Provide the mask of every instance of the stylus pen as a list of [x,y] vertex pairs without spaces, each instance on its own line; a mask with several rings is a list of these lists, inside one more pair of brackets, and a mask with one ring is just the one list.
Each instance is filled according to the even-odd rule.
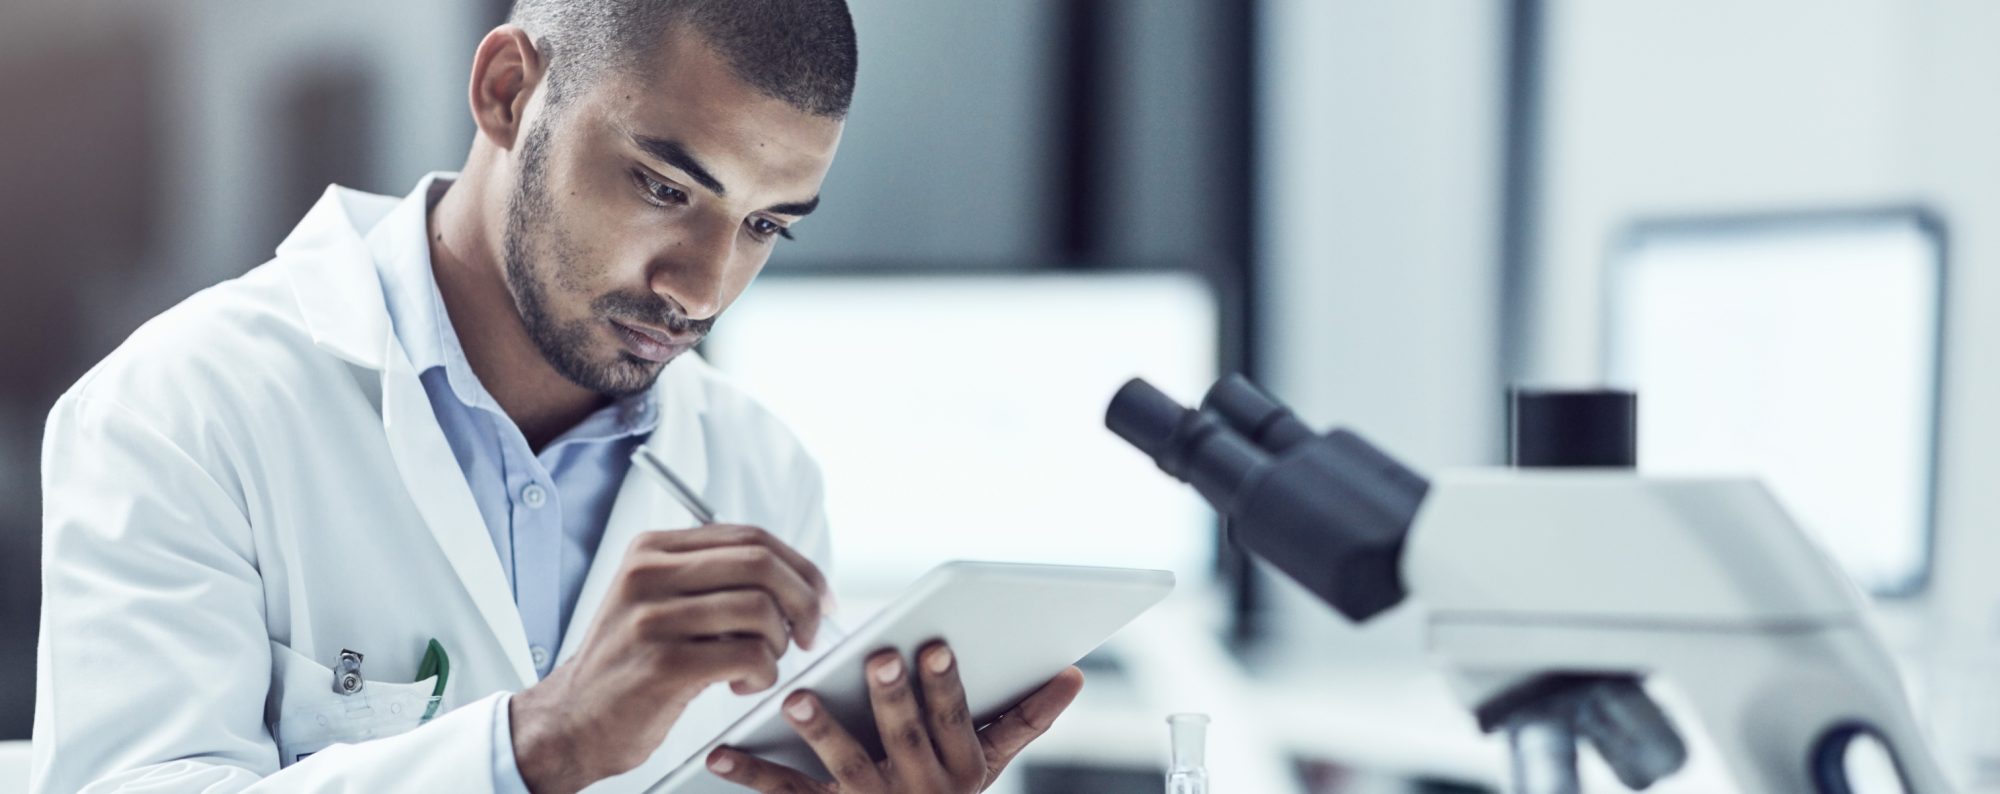
[[674,498],[689,511],[700,524],[705,525],[717,523],[714,511],[656,455],[646,445],[641,445],[634,452],[631,459],[656,476]]
[[[714,511],[650,449],[642,444],[632,453],[631,460],[654,475],[672,496],[689,511],[700,524],[705,525],[718,523]],[[832,619],[830,615],[822,615],[822,624],[837,634],[846,634]]]

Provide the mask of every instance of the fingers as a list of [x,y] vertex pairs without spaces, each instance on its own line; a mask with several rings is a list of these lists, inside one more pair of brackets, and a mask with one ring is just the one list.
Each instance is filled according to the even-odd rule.
[[683,598],[648,607],[644,618],[643,635],[655,640],[711,640],[737,638],[755,638],[764,642],[774,658],[786,653],[789,640],[786,622],[771,598],[761,590],[741,589],[717,592]]
[[924,722],[908,668],[900,653],[892,649],[873,654],[865,663],[865,674],[879,734],[890,764],[900,772],[920,776],[928,772],[943,772]]
[[736,694],[748,694],[773,687],[778,681],[777,657],[762,638],[733,638],[685,643],[677,646],[673,655],[667,662],[676,674],[689,676],[699,685],[728,681]]
[[765,547],[776,553],[802,577],[816,591],[825,592],[826,581],[816,566],[781,540],[760,528],[741,525],[714,524],[682,530],[671,530],[642,533],[634,542],[635,547],[651,548],[671,552],[690,551],[721,546],[735,546],[756,545]]
[[730,748],[718,748],[707,757],[707,765],[710,771],[725,780],[764,794],[828,794],[838,789],[796,771]]
[[809,745],[840,786],[848,790],[863,791],[879,790],[883,787],[879,768],[858,741],[828,713],[821,702],[809,692],[801,691],[793,694],[785,702],[783,713],[794,729]]
[[649,588],[666,588],[664,594],[683,594],[750,585],[766,589],[784,610],[802,648],[811,648],[817,636],[822,605],[831,599],[823,574],[804,556],[761,528],[736,525],[710,525],[691,529],[642,533],[633,543],[633,577],[647,582]]
[[803,648],[810,648],[817,634],[822,602],[820,595],[793,568],[774,552],[762,546],[730,546],[672,554],[649,552],[658,556],[634,564],[632,575],[640,592],[655,597],[689,595],[747,587],[761,590],[773,600]]
[[997,775],[1027,744],[1044,733],[1081,690],[1083,679],[1081,671],[1072,665],[979,732],[989,776]]
[[983,779],[986,770],[983,752],[969,713],[968,705],[954,656],[943,642],[936,642],[920,650],[916,657],[930,738],[943,765],[954,780]]

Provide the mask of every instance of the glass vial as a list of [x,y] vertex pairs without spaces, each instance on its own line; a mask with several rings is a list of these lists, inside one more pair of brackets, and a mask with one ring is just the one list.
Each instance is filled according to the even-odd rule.
[[1208,777],[1204,755],[1205,731],[1210,719],[1204,714],[1182,713],[1170,715],[1167,720],[1170,727],[1171,761],[1165,787],[1167,794],[1208,794]]

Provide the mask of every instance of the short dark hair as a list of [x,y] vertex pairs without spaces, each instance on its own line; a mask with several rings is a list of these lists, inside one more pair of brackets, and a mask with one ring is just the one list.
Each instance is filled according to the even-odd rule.
[[509,19],[527,31],[548,64],[548,101],[553,107],[609,68],[631,68],[643,62],[678,26],[686,25],[727,61],[737,76],[764,93],[814,115],[844,119],[851,101],[858,62],[852,20],[845,0],[516,0]]

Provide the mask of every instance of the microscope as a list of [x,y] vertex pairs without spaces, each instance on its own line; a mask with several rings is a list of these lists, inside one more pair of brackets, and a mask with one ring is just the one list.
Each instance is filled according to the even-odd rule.
[[1515,794],[1577,794],[1579,746],[1591,745],[1625,787],[1640,791],[1684,768],[1688,744],[1644,684],[1655,679],[1677,686],[1736,786],[1743,792],[1849,794],[1859,785],[1849,760],[1857,745],[1887,753],[1894,790],[1928,794],[1949,791],[1917,728],[1891,657],[1866,623],[1863,596],[1755,478],[1653,478],[1636,473],[1636,399],[1627,391],[1516,392],[1512,418],[1512,468],[1445,472],[1427,480],[1349,430],[1315,433],[1284,406],[1239,375],[1216,382],[1198,410],[1184,407],[1141,379],[1125,384],[1107,409],[1106,426],[1198,492],[1222,514],[1230,540],[1297,582],[1351,621],[1362,622],[1412,597],[1426,610],[1428,646],[1483,731],[1507,735]]

